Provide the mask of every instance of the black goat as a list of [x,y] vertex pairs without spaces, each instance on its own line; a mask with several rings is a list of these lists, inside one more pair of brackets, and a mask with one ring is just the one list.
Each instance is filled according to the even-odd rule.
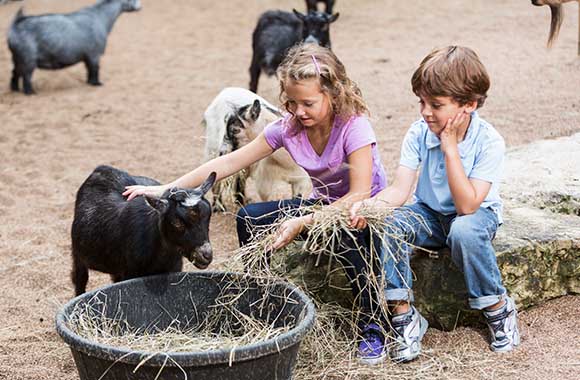
[[81,186],[77,193],[74,218],[71,231],[73,268],[71,273],[76,295],[84,293],[88,279],[88,270],[92,269],[111,274],[113,282],[154,274],[182,271],[182,256],[193,262],[196,267],[204,269],[212,262],[212,251],[208,236],[211,213],[211,206],[203,196],[212,186],[217,176],[213,172],[200,187],[193,189],[169,189],[159,198],[143,196],[127,202],[122,194],[128,185],[159,185],[157,181],[146,177],[132,176],[121,170],[108,166],[98,166]]
[[268,75],[273,75],[290,47],[302,41],[315,43],[330,48],[331,46],[329,31],[329,24],[335,21],[339,17],[339,13],[331,15],[323,12],[311,12],[305,15],[293,9],[293,13],[282,11],[267,11],[260,16],[252,38],[253,55],[250,67],[250,82],[249,89],[257,94],[259,76],[262,70]]
[[307,10],[308,12],[317,11],[317,3],[321,2],[325,4],[325,13],[332,14],[333,7],[335,2],[335,0],[306,0]]
[[33,16],[24,16],[21,8],[17,13],[8,33],[8,46],[11,51],[14,66],[11,81],[11,91],[19,91],[19,79],[23,77],[23,89],[25,94],[34,94],[31,82],[33,72],[36,68],[49,69],[61,69],[83,61],[88,71],[87,80],[90,85],[101,85],[99,78],[99,66],[100,58],[104,53],[108,36],[118,16],[123,12],[137,11],[141,8],[140,0],[99,0],[96,4],[68,14],[48,14]]

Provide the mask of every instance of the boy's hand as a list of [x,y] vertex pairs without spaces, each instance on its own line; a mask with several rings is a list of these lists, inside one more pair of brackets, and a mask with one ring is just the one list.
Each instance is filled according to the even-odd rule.
[[441,146],[441,150],[445,153],[449,152],[450,149],[457,147],[459,138],[458,134],[461,125],[465,122],[467,115],[465,112],[460,112],[453,117],[448,120],[440,135]]
[[353,204],[350,209],[350,227],[352,228],[361,229],[361,230],[367,227],[367,223],[366,219],[362,216],[358,215],[357,214],[361,207],[362,207],[368,203],[364,201],[369,201],[369,199],[361,201],[360,201],[353,203]]

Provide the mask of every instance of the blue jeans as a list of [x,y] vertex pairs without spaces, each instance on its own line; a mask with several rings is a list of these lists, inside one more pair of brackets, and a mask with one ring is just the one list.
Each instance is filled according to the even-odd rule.
[[[371,256],[368,251],[371,244],[375,246],[378,253],[380,246],[380,239],[376,239],[371,243],[369,230],[360,231],[354,231],[351,235],[346,233],[341,236],[339,246],[333,248],[337,258],[345,269],[353,295],[361,311],[361,315],[359,319],[359,326],[363,326],[372,321],[379,320],[384,317],[380,314],[379,297],[368,283],[369,270],[372,270],[377,277],[381,272],[381,264],[378,255],[373,256],[372,264],[369,263]],[[247,205],[239,210],[237,216],[237,230],[240,246],[247,244],[251,239],[251,232],[257,228],[263,227],[272,224],[280,217],[284,215],[282,210],[291,215],[299,216],[296,210],[301,206],[319,204],[325,204],[320,200],[312,199],[308,200],[300,199],[285,200],[257,203]]]
[[[462,271],[468,293],[470,307],[474,309],[483,309],[499,302],[505,297],[506,293],[497,264],[495,252],[492,245],[498,226],[498,218],[491,209],[481,208],[471,215],[442,215],[422,203],[416,203],[398,208],[391,217],[392,226],[387,230],[386,245],[383,249],[383,265],[386,284],[385,294],[387,300],[402,300],[413,301],[412,284],[412,273],[408,262],[413,249],[406,242],[417,246],[435,250],[448,246],[451,252],[452,261]],[[388,236],[389,232],[402,237],[404,241]],[[424,220],[422,221],[413,216],[418,214]]]

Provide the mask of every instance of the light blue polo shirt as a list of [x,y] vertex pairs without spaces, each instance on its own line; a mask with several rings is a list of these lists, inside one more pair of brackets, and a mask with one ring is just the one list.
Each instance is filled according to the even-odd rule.
[[[414,170],[421,169],[416,190],[414,196],[414,200],[424,203],[435,211],[445,215],[457,213],[448,184],[444,155],[440,148],[441,143],[438,137],[430,131],[426,122],[422,119],[412,124],[405,137],[402,146],[400,164]],[[481,207],[490,208],[495,212],[500,223],[503,223],[502,214],[503,205],[499,193],[499,186],[503,171],[505,150],[505,143],[500,134],[488,123],[479,117],[476,111],[471,116],[471,121],[464,140],[458,144],[459,155],[467,177],[486,181],[492,184],[490,190]]]

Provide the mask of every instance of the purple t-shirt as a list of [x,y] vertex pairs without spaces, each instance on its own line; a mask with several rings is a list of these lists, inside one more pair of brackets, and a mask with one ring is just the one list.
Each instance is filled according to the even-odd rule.
[[372,174],[371,195],[373,196],[386,187],[387,183],[385,171],[381,163],[376,144],[376,138],[369,120],[364,116],[354,116],[347,120],[343,120],[338,117],[335,118],[329,139],[322,155],[318,155],[312,146],[304,129],[294,135],[290,132],[290,115],[289,115],[268,125],[264,130],[264,135],[267,142],[274,150],[284,147],[289,153],[296,163],[308,173],[312,181],[313,189],[312,198],[323,198],[334,201],[348,193],[350,184],[347,157],[353,152],[367,145],[372,145]]

